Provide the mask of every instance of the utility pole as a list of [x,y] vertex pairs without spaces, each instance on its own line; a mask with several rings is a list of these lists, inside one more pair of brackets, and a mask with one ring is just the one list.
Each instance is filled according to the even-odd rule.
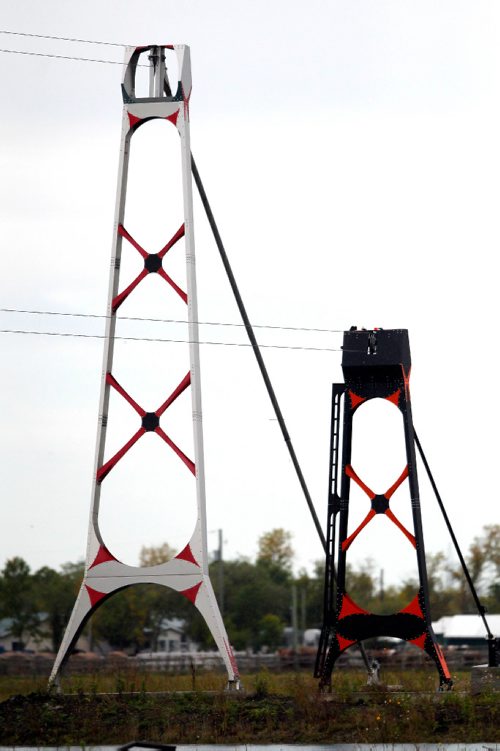
[[307,593],[305,585],[301,590],[301,630],[302,644],[303,642],[303,636],[305,631],[307,627],[306,619],[307,609],[307,602],[306,597]]
[[222,616],[224,613],[224,573],[223,550],[223,530],[219,528],[218,533],[218,580],[219,590],[218,597],[219,607]]
[[298,618],[297,595],[297,590],[296,583],[292,582],[292,604],[291,611],[292,633],[292,641],[293,657],[294,669],[298,669]]

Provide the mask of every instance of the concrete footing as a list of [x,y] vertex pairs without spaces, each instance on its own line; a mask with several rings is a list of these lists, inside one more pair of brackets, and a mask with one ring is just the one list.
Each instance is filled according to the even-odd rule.
[[486,665],[472,667],[471,674],[471,694],[491,693],[493,692],[500,693],[500,667],[490,667]]

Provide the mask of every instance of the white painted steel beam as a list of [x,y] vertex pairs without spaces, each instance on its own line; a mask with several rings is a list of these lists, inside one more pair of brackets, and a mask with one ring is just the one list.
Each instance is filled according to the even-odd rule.
[[[209,577],[208,564],[205,485],[196,276],[193,218],[189,118],[189,103],[191,92],[190,48],[183,45],[132,47],[126,48],[126,64],[122,87],[124,104],[108,300],[108,311],[103,358],[103,367],[93,484],[84,579],[52,670],[49,683],[55,681],[89,617],[108,598],[125,587],[147,583],[159,584],[172,588],[187,597],[200,611],[216,643],[226,668],[230,687],[240,687],[238,670]],[[114,338],[118,311],[121,305],[148,273],[161,273],[160,254],[150,254],[133,239],[123,226],[128,178],[129,155],[133,133],[145,122],[152,119],[166,119],[177,129],[180,139],[184,215],[182,226],[165,247],[170,247],[184,237],[187,274],[187,291],[166,288],[167,294],[179,294],[187,304],[189,340],[189,371],[186,376],[187,363],[179,363],[179,384],[166,402],[153,413],[148,413],[119,385],[119,374],[113,373]],[[147,568],[126,565],[117,559],[106,544],[99,527],[99,510],[101,485],[123,456],[148,431],[155,431],[179,457],[179,472],[190,471],[193,475],[193,491],[197,504],[197,518],[193,532],[182,551],[171,561]],[[106,435],[110,394],[112,388],[128,401],[142,419],[141,427],[116,455],[105,461]],[[160,420],[164,411],[187,388],[191,389],[194,460],[186,456],[161,429]],[[134,282],[120,292],[120,261],[123,240],[132,243],[144,258],[145,268]],[[150,62],[149,97],[136,97],[135,74],[139,60],[149,57]],[[177,56],[179,79],[174,91],[166,77],[165,50],[172,50]]]

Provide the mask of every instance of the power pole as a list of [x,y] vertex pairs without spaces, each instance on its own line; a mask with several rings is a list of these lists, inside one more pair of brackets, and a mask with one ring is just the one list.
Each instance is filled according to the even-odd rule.
[[223,549],[223,530],[219,528],[218,533],[218,586],[219,590],[218,595],[219,606],[222,616],[224,613],[224,572]]

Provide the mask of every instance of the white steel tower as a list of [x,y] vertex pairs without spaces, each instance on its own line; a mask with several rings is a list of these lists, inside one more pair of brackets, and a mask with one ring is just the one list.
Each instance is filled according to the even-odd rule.
[[[198,336],[198,324],[193,223],[189,108],[191,77],[189,47],[182,45],[127,47],[122,88],[124,106],[108,305],[95,464],[84,578],[50,676],[50,683],[54,682],[90,616],[111,595],[131,585],[149,583],[164,585],[181,593],[197,607],[209,627],[226,667],[230,686],[239,687],[238,670],[209,577],[208,566],[203,441]],[[106,545],[99,526],[99,509],[102,483],[122,458],[146,432],[155,432],[179,458],[179,471],[191,473],[197,508],[197,517],[193,533],[180,553],[170,561],[150,567],[139,567],[127,565],[118,560]],[[121,386],[113,370],[113,354],[118,309],[148,275],[154,273],[163,278],[170,288],[170,293],[178,295],[187,306],[189,339],[189,369],[180,363],[177,385],[155,412],[148,412]],[[149,253],[134,239],[124,226],[129,157],[132,136],[141,125],[152,119],[168,120],[178,131],[180,139],[184,216],[180,228],[158,253]],[[105,460],[106,433],[111,388],[123,397],[138,416],[138,429],[119,451]],[[161,416],[187,388],[191,389],[194,458],[189,458],[160,425]],[[185,245],[187,289],[183,291],[163,268],[163,262],[169,250],[183,237]],[[136,249],[144,260],[144,268],[132,282],[120,289],[120,265],[122,245],[124,240]],[[150,60],[149,97],[136,97],[136,74],[141,54]],[[166,49],[177,56],[178,80],[176,88],[170,86],[165,65]]]

